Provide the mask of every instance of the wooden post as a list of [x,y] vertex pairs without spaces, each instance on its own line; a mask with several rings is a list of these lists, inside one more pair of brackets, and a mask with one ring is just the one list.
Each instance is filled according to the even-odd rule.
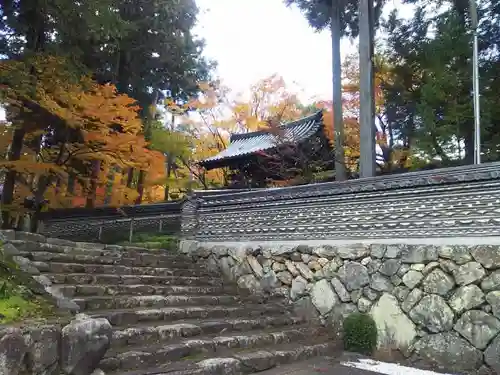
[[371,177],[375,176],[376,165],[375,130],[376,129],[375,120],[374,90],[373,67],[373,45],[374,21],[373,0],[360,0],[359,5],[359,59],[360,81],[360,177]]
[[43,233],[44,229],[44,222],[41,220],[38,221],[37,229],[36,233]]
[[132,217],[130,221],[129,232],[129,243],[132,243],[133,235],[134,220]]

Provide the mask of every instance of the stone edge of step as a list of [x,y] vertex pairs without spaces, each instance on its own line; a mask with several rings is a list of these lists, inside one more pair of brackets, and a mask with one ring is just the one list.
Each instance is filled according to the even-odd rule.
[[240,335],[246,332],[267,329],[291,329],[302,326],[306,323],[304,318],[292,316],[263,316],[251,318],[213,319],[189,319],[172,322],[165,324],[148,324],[140,323],[125,327],[114,327],[111,347],[118,352],[120,348],[143,345],[145,343],[140,340],[149,340],[152,336],[159,335],[153,339],[166,343],[169,340],[192,339],[198,337],[208,337],[211,335],[221,335],[225,333],[228,335]]
[[[117,264],[115,262],[131,260],[136,260],[137,258],[136,254],[130,254],[126,252],[122,252],[109,250],[99,251],[95,253],[80,253],[78,248],[65,247],[62,251],[47,251],[51,249],[28,250],[24,249],[20,251],[21,255],[27,257],[32,257],[35,261],[48,262],[54,261],[57,262],[79,262],[91,264],[91,260],[103,258],[107,261],[101,264]],[[167,254],[141,253],[139,255],[143,261],[146,255],[150,262],[152,258],[166,263],[177,264],[188,264],[197,265],[192,260],[192,259],[181,254]],[[76,252],[71,251],[76,250]]]
[[163,267],[141,266],[130,266],[102,264],[87,264],[56,262],[48,262],[45,264],[40,264],[40,262],[30,262],[36,266],[41,274],[71,274],[80,273],[90,275],[129,275],[138,277],[145,276],[182,277],[207,278],[213,277],[218,275],[213,273],[202,267],[190,268]]
[[[46,238],[46,241],[39,241],[29,238],[19,238],[9,238],[8,241],[14,244],[22,245],[29,247],[33,251],[44,251],[58,253],[64,253],[64,249],[73,249],[85,254],[86,253],[90,254],[94,253],[96,254],[108,251],[118,254],[127,254],[128,252],[151,255],[183,255],[176,251],[165,249],[150,249],[142,247],[114,245],[86,242],[76,242],[51,238]],[[189,257],[183,254],[184,258],[189,258]],[[59,250],[57,251],[49,251],[51,250]]]
[[88,312],[98,310],[102,310],[104,307],[108,309],[125,309],[137,307],[153,308],[158,307],[171,307],[180,306],[199,305],[201,304],[209,306],[217,305],[226,306],[241,303],[240,297],[236,295],[201,295],[197,294],[191,295],[180,294],[178,295],[135,295],[97,296],[77,297],[71,298],[82,310]]
[[[90,316],[98,318],[103,317],[109,320],[113,326],[123,326],[123,324],[133,324],[129,317],[134,316],[135,323],[156,321],[161,322],[166,322],[184,319],[214,319],[235,316],[230,314],[238,314],[245,313],[244,317],[266,315],[279,313],[283,315],[283,312],[290,313],[289,309],[281,305],[273,303],[267,305],[259,304],[253,304],[242,306],[219,306],[215,305],[211,306],[184,306],[175,306],[159,308],[150,308],[120,309],[111,309],[89,312]],[[165,316],[170,316],[174,320],[165,319]]]
[[224,286],[207,286],[173,285],[137,284],[103,284],[99,285],[91,284],[53,284],[53,288],[56,289],[64,295],[69,298],[98,297],[110,296],[143,295],[145,294],[150,295],[156,294],[157,295],[193,295],[197,294],[210,295],[216,295],[225,294],[236,295],[237,291],[236,287]]
[[314,333],[313,337],[327,337],[321,334],[323,329],[316,327],[312,327],[306,323],[291,326],[275,327],[264,329],[256,329],[244,332],[238,332],[234,331],[221,334],[214,334],[208,335],[176,338],[169,341],[157,343],[146,346],[143,344],[133,345],[126,347],[115,348],[107,352],[103,362],[108,366],[114,365],[118,368],[123,366],[122,361],[134,356],[142,360],[149,359],[159,356],[163,358],[171,357],[172,362],[182,361],[190,357],[204,355],[207,351],[216,356],[217,352],[238,351],[249,349],[257,350],[258,348],[281,345],[288,345],[298,341],[302,342],[310,337],[309,332]]
[[249,331],[243,334],[238,332],[226,335],[212,335],[200,337],[182,338],[169,342],[148,346],[140,345],[129,348],[131,350],[112,350],[103,360],[100,367],[107,371],[115,371],[126,368],[131,368],[130,359],[139,364],[138,370],[142,364],[149,365],[157,360],[174,363],[182,362],[194,357],[213,355],[217,357],[218,353],[232,352],[242,352],[251,350],[255,351],[261,348],[285,345],[292,345],[298,341],[302,342],[308,339],[308,332],[312,329],[316,337],[321,331],[304,324],[299,326],[276,328],[269,330],[262,329]]
[[280,345],[269,348],[264,347],[251,351],[236,353],[234,355],[204,359],[200,361],[190,360],[183,361],[183,363],[176,362],[172,362],[168,368],[148,368],[126,372],[110,372],[106,375],[186,375],[211,375],[226,374],[235,375],[256,373],[284,365],[309,359],[320,356],[331,356],[338,348],[338,344],[326,342],[307,345],[302,345],[295,348],[280,348]]

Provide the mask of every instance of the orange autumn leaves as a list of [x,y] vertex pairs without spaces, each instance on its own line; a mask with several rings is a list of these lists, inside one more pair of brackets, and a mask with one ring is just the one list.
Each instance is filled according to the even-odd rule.
[[[146,149],[147,144],[142,133],[142,122],[138,115],[138,107],[133,99],[117,92],[113,85],[99,85],[88,77],[77,76],[67,70],[64,61],[52,57],[38,56],[27,62],[4,60],[0,62],[0,94],[7,111],[7,121],[0,130],[0,152],[4,157],[0,164],[2,170],[16,172],[15,196],[18,207],[26,197],[42,193],[50,202],[51,207],[69,206],[84,204],[91,205],[132,203],[136,195],[134,188],[126,182],[141,170],[147,170],[151,180],[163,172],[163,154]],[[22,136],[22,147],[19,159],[5,160],[14,133]],[[84,198],[88,195],[95,197],[90,201]]]
[[[241,133],[250,132],[269,127],[269,120],[284,122],[291,121],[308,115],[317,110],[324,110],[325,134],[333,148],[334,142],[334,130],[332,106],[331,101],[320,101],[310,105],[302,104],[296,94],[290,91],[282,77],[275,74],[252,85],[248,93],[244,95],[230,95],[229,90],[217,83],[200,85],[201,92],[199,96],[180,106],[171,102],[167,103],[167,107],[174,112],[182,114],[186,113],[188,108],[194,110],[196,114],[182,117],[182,123],[187,129],[193,145],[193,152],[191,156],[191,168],[195,170],[195,174],[201,174],[213,186],[222,186],[226,183],[227,171],[221,169],[202,172],[196,166],[196,161],[203,160],[218,153],[227,147],[230,133]],[[346,95],[344,99],[344,107],[345,163],[350,170],[356,171],[359,155],[359,125],[354,112],[357,105],[355,96]]]
[[[360,152],[359,123],[355,117],[350,117],[344,116],[343,122],[344,130],[344,155],[346,168],[352,172],[356,171]],[[333,106],[331,101],[323,101],[316,104],[317,108],[323,110],[323,119],[325,127],[325,133],[332,147],[334,146],[334,142],[335,136],[334,129]]]
[[166,103],[170,111],[180,114],[185,114],[188,109],[195,112],[182,117],[182,124],[193,146],[188,168],[203,180],[198,188],[204,188],[208,186],[221,187],[227,183],[227,171],[223,169],[204,171],[197,167],[196,162],[200,161],[217,154],[228,146],[231,133],[245,133],[267,128],[271,119],[285,122],[300,118],[304,113],[303,107],[295,94],[289,91],[282,77],[274,74],[252,85],[247,93],[234,95],[225,87],[218,82],[200,84],[200,95],[181,105],[170,102]]

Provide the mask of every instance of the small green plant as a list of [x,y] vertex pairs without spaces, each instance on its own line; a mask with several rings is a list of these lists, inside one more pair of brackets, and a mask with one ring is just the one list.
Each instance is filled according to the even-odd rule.
[[358,313],[353,313],[344,319],[343,326],[344,336],[343,340],[345,350],[370,355],[376,347],[377,343],[377,329],[376,324],[372,318],[372,317],[366,314]]
[[[153,250],[157,249],[170,250],[177,250],[178,246],[178,238],[174,236],[170,235],[161,234],[155,233],[139,233],[134,235],[132,239],[132,243],[134,246],[143,247]],[[123,245],[126,246],[130,244],[127,240],[122,242],[118,242],[119,245]]]
[[6,255],[1,246],[0,249],[0,324],[31,318],[47,317],[53,315],[53,306],[41,296],[37,296],[30,288],[28,280],[32,280],[30,275],[24,277],[19,271],[19,268],[12,259],[12,257]]

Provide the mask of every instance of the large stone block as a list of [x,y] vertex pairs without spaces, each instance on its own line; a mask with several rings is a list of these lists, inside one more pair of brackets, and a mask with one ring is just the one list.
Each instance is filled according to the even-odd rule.
[[348,290],[351,291],[362,288],[370,283],[370,278],[366,267],[360,264],[360,263],[348,261],[338,270],[338,276]]
[[323,315],[327,314],[332,310],[334,306],[340,303],[340,301],[338,297],[334,291],[331,285],[327,280],[323,279],[315,283],[312,288],[311,293],[311,298],[312,302],[319,312]]
[[417,335],[416,326],[405,314],[400,307],[397,298],[385,292],[371,310],[371,314],[377,326],[378,334],[378,348],[387,347],[393,349],[399,349],[405,352],[413,342]]
[[28,351],[28,346],[21,330],[16,328],[9,328],[0,332],[1,337],[0,340],[0,374],[19,375],[21,372],[23,365],[23,361],[25,356]]
[[479,310],[472,310],[464,313],[456,323],[454,329],[470,342],[473,346],[479,349],[485,349],[489,343],[500,331],[500,321],[491,315]]
[[480,245],[474,247],[471,251],[472,257],[484,267],[488,269],[495,269],[500,268],[500,246],[492,246]]
[[476,285],[466,285],[455,290],[455,291],[449,300],[449,304],[456,313],[460,314],[467,310],[473,309],[481,305],[485,300],[485,296],[481,289]]
[[370,247],[368,245],[360,244],[354,244],[350,245],[345,245],[337,246],[337,255],[342,259],[354,260],[363,258],[369,255],[370,251]]
[[[483,360],[482,352],[454,333],[447,332],[437,334],[427,335],[417,341],[413,347],[414,352],[421,358],[429,362],[447,370],[460,370],[471,371],[476,370],[481,367]],[[498,352],[495,354],[498,356]]]
[[59,360],[61,335],[61,331],[59,326],[45,326],[31,330],[29,335],[31,343],[27,357],[28,367],[34,374],[50,374],[54,373],[59,364]]
[[62,329],[61,356],[61,366],[64,373],[68,375],[87,375],[92,373],[96,368],[110,346],[112,337],[112,327],[108,320],[102,318],[98,319],[94,319],[84,314],[78,314],[73,321]]
[[450,330],[453,326],[454,313],[443,298],[437,295],[432,294],[424,297],[419,302],[409,313],[410,318],[416,323],[427,328],[431,332],[436,333]]
[[458,285],[466,285],[470,284],[475,283],[483,279],[486,274],[486,272],[482,266],[477,262],[469,262],[462,265],[457,268],[453,273],[453,274]]
[[422,283],[422,288],[424,292],[431,294],[437,294],[443,296],[447,295],[451,291],[455,285],[454,279],[449,275],[444,272],[440,269],[435,269],[428,274],[425,278]]
[[421,263],[426,263],[432,261],[436,261],[438,258],[438,251],[437,247],[433,246],[423,245],[409,245],[404,248],[401,254],[403,264],[404,263],[408,263],[412,264]]

